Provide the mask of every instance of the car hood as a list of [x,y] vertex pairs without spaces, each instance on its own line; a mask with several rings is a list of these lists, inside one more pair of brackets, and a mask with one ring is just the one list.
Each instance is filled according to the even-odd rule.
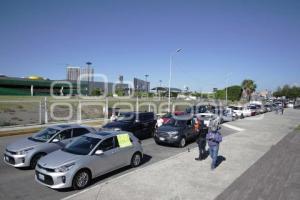
[[121,128],[128,127],[129,123],[130,122],[124,122],[126,121],[122,122],[121,122],[115,121],[117,122],[112,122],[107,124],[102,127],[105,128],[109,128],[107,129],[114,128]]
[[6,148],[10,151],[17,152],[15,151],[19,151],[30,148],[43,144],[42,142],[37,142],[30,140],[27,138],[22,138],[24,139],[20,139],[14,142],[9,144]]
[[157,132],[165,132],[180,131],[178,130],[182,129],[182,127],[178,127],[170,126],[166,125],[165,127],[164,125],[160,127],[157,129]]
[[80,159],[84,156],[82,155],[78,155],[65,152],[61,150],[58,150],[41,158],[38,162],[39,165],[46,168],[57,168],[63,166],[63,165],[78,161]]

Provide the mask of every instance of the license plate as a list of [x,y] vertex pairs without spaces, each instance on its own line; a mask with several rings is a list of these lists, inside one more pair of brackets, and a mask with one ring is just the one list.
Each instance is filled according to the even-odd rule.
[[160,137],[159,136],[159,140],[164,141],[165,139],[166,138]]
[[38,174],[39,179],[44,181],[45,180],[45,176],[42,174]]

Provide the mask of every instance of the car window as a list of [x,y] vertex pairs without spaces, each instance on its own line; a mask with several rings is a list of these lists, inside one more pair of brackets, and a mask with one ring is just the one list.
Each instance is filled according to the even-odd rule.
[[192,120],[187,120],[186,124],[189,126],[193,125],[192,124]]
[[55,138],[56,139],[60,140],[59,141],[71,138],[72,133],[72,129],[69,129],[65,130],[59,133]]
[[98,150],[102,150],[103,152],[108,151],[115,148],[116,145],[114,143],[114,137],[109,137],[111,138],[108,138],[101,142],[101,143],[98,148]]
[[91,132],[85,128],[74,128],[73,131],[73,137],[77,137],[85,134]]

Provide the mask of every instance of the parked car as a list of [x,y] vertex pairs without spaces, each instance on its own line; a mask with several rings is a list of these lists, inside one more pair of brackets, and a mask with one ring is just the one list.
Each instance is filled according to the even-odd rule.
[[214,125],[220,125],[221,123],[221,119],[222,121],[221,117],[215,114],[211,113],[199,113],[201,114],[196,114],[196,115],[199,119],[203,120],[205,126],[207,126],[209,128],[213,126]]
[[208,111],[207,106],[203,105],[201,105],[195,106],[197,105],[190,107],[186,109],[186,113],[189,114],[195,114],[193,115],[201,113],[206,113]]
[[241,106],[229,106],[229,109],[230,107],[235,114],[237,119],[238,118],[244,118],[243,109],[243,107]]
[[251,116],[255,116],[257,113],[258,115],[258,113],[257,109],[255,105],[250,105],[246,108],[249,109],[251,112]]
[[156,125],[156,118],[153,112],[121,112],[116,120],[116,121],[108,123],[101,128],[106,129],[121,130],[130,132],[140,139],[143,139],[148,137],[152,137],[154,133]]
[[93,178],[97,177],[120,168],[130,165],[134,167],[140,166],[143,156],[143,150],[139,140],[131,133],[123,131],[101,131],[95,134],[88,134],[78,138],[64,148],[48,155],[39,160],[35,172],[35,180],[39,183],[54,189],[69,188],[71,187],[75,189],[82,189],[88,186]]
[[37,161],[42,157],[52,152],[62,148],[69,143],[75,138],[82,135],[89,133],[94,133],[97,131],[93,128],[75,124],[71,125],[61,125],[51,126],[46,128],[42,130],[30,137],[24,138],[7,145],[6,149],[4,153],[4,159],[5,163],[15,167],[26,167],[35,168]]
[[264,107],[267,112],[271,112],[273,110],[271,105],[269,104],[265,104]]
[[236,115],[234,115],[234,113],[229,111],[228,109],[227,109],[223,111],[223,115],[221,117],[221,121],[222,123],[225,122],[235,121],[236,119]]
[[154,139],[157,144],[165,143],[168,144],[172,144],[182,148],[183,147],[185,146],[188,141],[191,141],[196,139],[197,135],[193,132],[192,119],[189,117],[183,116],[179,116],[181,117],[172,118],[166,123],[157,129],[155,134],[154,135]]
[[172,117],[173,119],[173,116],[180,116],[186,114],[184,112],[176,111],[172,114],[173,113],[167,113],[161,117],[163,119],[163,123],[167,123]]

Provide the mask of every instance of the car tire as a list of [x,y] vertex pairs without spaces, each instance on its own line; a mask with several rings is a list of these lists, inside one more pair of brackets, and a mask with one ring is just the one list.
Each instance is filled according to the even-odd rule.
[[184,148],[186,145],[186,138],[184,137],[182,137],[179,142],[178,146],[181,148]]
[[244,119],[244,115],[242,114],[240,118],[243,119]]
[[41,157],[45,156],[47,154],[41,153],[35,155],[31,158],[30,163],[30,167],[31,169],[35,169],[36,166],[38,161]]
[[130,164],[132,168],[136,168],[137,167],[141,164],[142,160],[142,156],[141,153],[137,152],[132,156],[131,160],[131,164]]
[[85,188],[90,184],[91,180],[91,175],[89,171],[85,169],[78,171],[75,175],[73,179],[72,184],[73,189],[78,190],[84,189]]

